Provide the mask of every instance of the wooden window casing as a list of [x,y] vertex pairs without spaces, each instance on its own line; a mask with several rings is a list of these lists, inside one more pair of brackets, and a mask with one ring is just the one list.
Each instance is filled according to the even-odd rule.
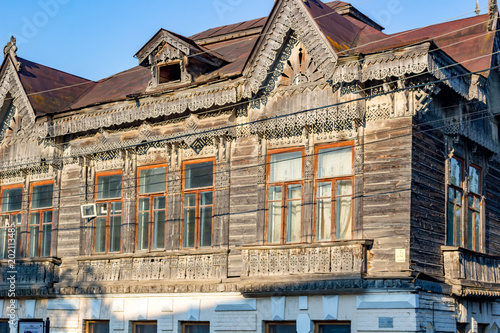
[[[167,183],[167,174],[168,170],[167,165],[156,165],[154,166],[142,167],[138,169],[137,198],[136,251],[156,251],[165,249],[166,239],[166,231]],[[155,172],[152,170],[156,170],[160,172],[152,177],[159,176],[162,180],[155,180],[156,183],[151,183],[151,188],[148,190],[146,182],[147,172]],[[163,174],[162,169],[165,169]]]
[[23,184],[17,184],[15,185],[5,186],[0,189],[0,259],[6,259],[12,246],[9,242],[9,226],[15,227],[15,246],[16,258],[20,257],[22,215],[23,191]]
[[[182,198],[183,212],[183,217],[181,243],[182,248],[192,248],[209,247],[213,246],[212,242],[214,222],[214,180],[215,158],[189,161],[184,162],[182,175],[183,183],[183,194]],[[208,173],[196,175],[197,169],[202,171],[205,167]]]
[[210,331],[210,323],[208,322],[181,322],[181,326],[182,328],[181,332],[184,333],[209,333]]
[[271,322],[265,322],[265,333],[296,333],[296,322],[292,321],[275,321]]
[[477,251],[480,251],[481,247],[481,224],[482,190],[481,186],[482,180],[482,172],[481,168],[475,165],[471,165],[469,168],[468,195],[467,202],[468,200],[468,210],[466,231],[467,233],[467,248]]
[[[304,165],[304,148],[293,148],[291,149],[281,149],[273,150],[268,153],[267,162],[266,220],[265,235],[266,244],[271,244],[300,243],[302,239],[302,223],[304,187],[303,185]],[[290,179],[273,179],[273,166],[278,167],[279,163],[293,161],[299,158],[300,155],[300,163],[296,163],[300,166],[300,175]],[[273,157],[280,156],[286,158],[281,161],[273,161]],[[298,226],[296,221],[294,217],[299,219]],[[294,172],[291,168],[289,171]]]
[[99,321],[87,320],[89,321],[85,321],[85,333],[109,333],[109,321]]
[[28,232],[28,255],[30,258],[45,257],[50,257],[52,252],[51,246],[52,240],[53,212],[53,203],[54,181],[50,180],[31,184],[30,189],[30,204]]
[[[337,240],[352,239],[354,230],[353,222],[354,218],[354,149],[353,142],[347,142],[339,144],[322,145],[315,148],[315,202],[313,232],[315,241],[317,242]],[[320,171],[320,161],[322,157],[335,152],[339,152],[350,155],[346,166],[340,166],[341,170],[334,174],[322,175]],[[341,224],[340,217],[348,220]]]
[[[452,246],[461,246],[463,243],[463,230],[462,226],[463,204],[463,188],[464,160],[457,157],[452,157],[450,160],[449,182],[448,186],[447,203],[447,245]],[[454,170],[459,173],[454,175],[452,174]],[[454,167],[455,164],[459,167]]]
[[[97,211],[97,216],[94,220],[93,249],[93,254],[118,253],[121,251],[121,230],[123,205],[122,202],[122,171],[98,173],[96,176],[95,191]],[[107,193],[106,190],[98,188],[102,185],[105,188],[104,179],[112,179],[113,175],[115,180],[108,182],[117,188],[108,190],[115,193]],[[102,184],[99,180],[103,180]]]
[[351,331],[351,323],[347,321],[316,321],[318,322],[314,322],[314,333],[350,333]]
[[157,321],[139,321],[135,322],[132,322],[132,333],[156,333],[157,331]]

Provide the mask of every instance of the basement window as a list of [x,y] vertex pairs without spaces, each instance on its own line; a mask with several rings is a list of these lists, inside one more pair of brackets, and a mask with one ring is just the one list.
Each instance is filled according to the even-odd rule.
[[159,77],[159,84],[167,83],[169,82],[180,81],[181,79],[181,66],[180,62],[173,62],[175,63],[171,63],[163,65],[158,67]]

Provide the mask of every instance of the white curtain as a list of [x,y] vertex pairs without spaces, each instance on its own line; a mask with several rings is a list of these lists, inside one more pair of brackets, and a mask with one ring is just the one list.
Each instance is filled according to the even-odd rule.
[[352,173],[352,147],[346,147],[323,149],[319,150],[318,159],[318,177],[323,178],[330,178],[342,176],[351,175]]
[[270,182],[282,182],[302,179],[302,152],[300,151],[287,153],[277,154],[271,155],[270,166]]

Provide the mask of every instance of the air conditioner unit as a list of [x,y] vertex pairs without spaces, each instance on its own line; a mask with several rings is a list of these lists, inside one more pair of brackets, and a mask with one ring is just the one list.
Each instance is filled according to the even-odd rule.
[[94,203],[90,204],[85,204],[81,205],[81,212],[82,218],[93,218],[97,216],[96,204]]

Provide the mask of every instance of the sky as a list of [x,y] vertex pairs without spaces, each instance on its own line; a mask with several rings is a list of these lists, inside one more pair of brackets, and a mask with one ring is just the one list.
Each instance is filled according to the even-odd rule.
[[[267,16],[271,11],[274,0],[143,0],[0,0],[0,48],[7,44],[12,34],[17,38],[18,56],[23,58],[79,76],[96,81],[136,66],[138,62],[133,56],[161,27],[185,36],[189,36],[211,28]],[[359,10],[386,28],[385,33],[393,33],[438,23],[459,17],[473,16],[476,0],[354,0],[350,2]],[[488,0],[478,0],[483,13],[486,13]]]

